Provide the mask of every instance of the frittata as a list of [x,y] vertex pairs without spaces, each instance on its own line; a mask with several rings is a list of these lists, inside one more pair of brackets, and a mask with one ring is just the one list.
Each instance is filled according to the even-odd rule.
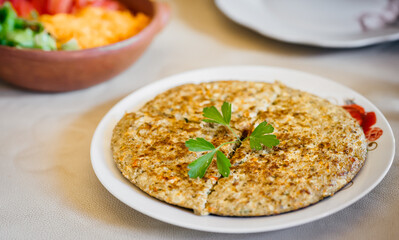
[[[243,82],[237,81],[222,81],[206,83],[183,85],[162,93],[146,104],[138,112],[126,114],[115,127],[111,145],[114,159],[122,174],[134,184],[148,194],[171,204],[191,209],[197,214],[211,214],[231,216],[251,216],[272,215],[299,209],[310,205],[332,195],[353,179],[363,165],[366,158],[367,142],[360,126],[343,108],[314,95],[290,88],[278,83]],[[225,178],[219,174],[214,160],[203,178],[191,179],[188,175],[188,165],[202,154],[188,151],[184,143],[191,138],[202,137],[217,146],[224,142],[233,141],[234,137],[226,127],[218,124],[201,122],[203,108],[209,106],[220,107],[225,100],[233,105],[232,125],[241,138],[247,136],[260,122],[267,121],[275,127],[275,134],[280,141],[278,146],[257,151],[251,150],[247,141],[240,145],[226,145],[221,149],[231,160],[232,167],[230,175]]]

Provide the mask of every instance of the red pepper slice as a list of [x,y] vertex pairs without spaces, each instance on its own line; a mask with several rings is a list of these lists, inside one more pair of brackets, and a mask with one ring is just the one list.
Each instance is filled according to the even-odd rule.
[[365,133],[368,132],[372,125],[376,124],[376,116],[374,112],[369,112],[363,117],[363,121],[361,125],[363,129],[363,130]]

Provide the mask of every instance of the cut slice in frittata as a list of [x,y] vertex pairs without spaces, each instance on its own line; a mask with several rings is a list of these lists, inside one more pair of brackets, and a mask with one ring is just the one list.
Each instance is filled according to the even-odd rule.
[[[205,214],[204,209],[207,196],[220,175],[214,162],[210,166],[204,178],[200,179],[193,179],[188,177],[188,164],[189,164],[204,153],[189,152],[184,142],[191,138],[201,137],[206,139],[217,146],[224,142],[234,140],[234,136],[223,126],[203,122],[199,123],[188,122],[163,116],[150,116],[139,112],[137,113],[127,113],[119,122],[114,129],[111,146],[114,160],[124,176],[145,192],[152,196],[169,203],[183,207],[192,209],[199,214]],[[234,145],[228,145],[221,149],[228,157],[233,151]]]

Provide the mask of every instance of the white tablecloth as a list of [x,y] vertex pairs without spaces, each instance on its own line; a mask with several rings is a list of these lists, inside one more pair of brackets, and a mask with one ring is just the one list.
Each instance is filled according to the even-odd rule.
[[171,2],[173,14],[170,23],[151,45],[139,61],[123,73],[109,81],[85,90],[57,94],[37,93],[21,90],[0,82],[0,239],[85,239],[89,238],[102,239],[393,239],[399,239],[399,165],[397,152],[392,167],[383,181],[370,193],[362,199],[349,207],[324,219],[300,226],[274,232],[239,235],[209,233],[180,228],[148,217],[130,208],[111,195],[100,183],[92,170],[89,153],[90,143],[94,130],[101,119],[112,106],[128,94],[145,85],[167,76],[193,69],[226,65],[264,65],[291,68],[316,74],[332,79],[361,93],[374,103],[388,119],[397,139],[399,139],[399,42],[349,50],[331,50],[287,44],[268,39],[233,23],[219,12],[212,1],[190,1],[181,0]]

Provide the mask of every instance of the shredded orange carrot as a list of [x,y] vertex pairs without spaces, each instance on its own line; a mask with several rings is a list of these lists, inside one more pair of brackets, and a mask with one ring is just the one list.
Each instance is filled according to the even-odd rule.
[[46,29],[52,36],[56,38],[58,44],[60,45],[67,42],[72,39],[76,40],[82,49],[97,47],[115,43],[126,39],[138,33],[149,24],[150,18],[146,15],[142,13],[138,13],[135,17],[129,10],[111,10],[94,7],[87,7],[74,14],[69,14],[41,15],[40,20],[44,25]]

